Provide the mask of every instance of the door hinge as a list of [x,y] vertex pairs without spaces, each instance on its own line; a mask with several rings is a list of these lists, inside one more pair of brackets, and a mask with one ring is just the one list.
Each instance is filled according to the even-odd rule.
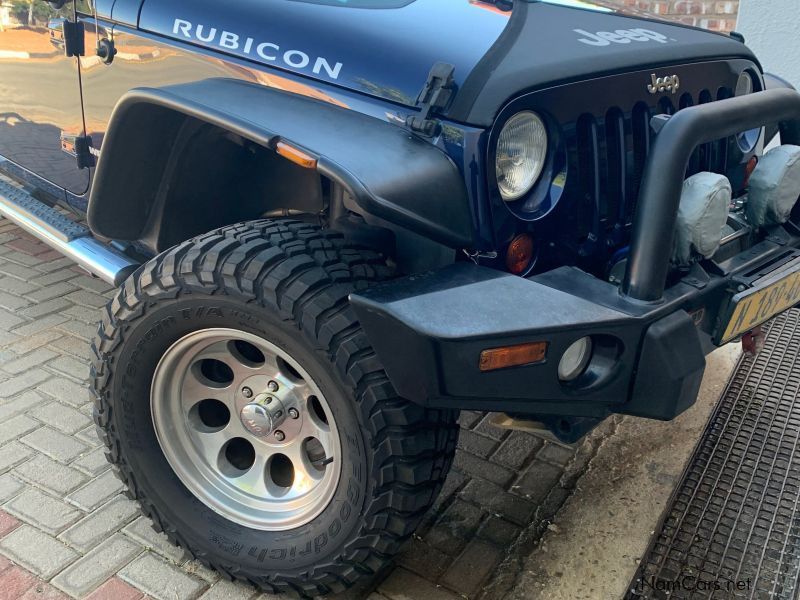
[[52,19],[47,23],[47,27],[50,31],[50,43],[57,48],[62,49],[66,57],[83,56],[86,54],[86,43],[84,36],[86,29],[81,21],[70,21],[66,19],[59,18],[57,19]]
[[50,33],[50,43],[57,48],[63,48],[66,57],[77,57],[85,55],[85,27],[83,22],[77,21],[73,21],[63,18],[54,18],[49,21],[48,26]]
[[78,57],[85,56],[85,27],[83,22],[77,22],[65,20],[64,26],[65,53],[67,57]]
[[78,136],[61,133],[61,147],[64,152],[76,157],[78,168],[83,169],[94,167],[96,164],[95,154],[90,136]]
[[454,76],[455,67],[451,64],[438,62],[434,65],[430,72],[426,82],[416,101],[416,105],[421,109],[418,114],[410,115],[406,120],[406,126],[413,131],[432,138],[441,132],[441,125],[439,121],[430,117],[435,114],[439,113],[447,106],[454,94],[455,89]]

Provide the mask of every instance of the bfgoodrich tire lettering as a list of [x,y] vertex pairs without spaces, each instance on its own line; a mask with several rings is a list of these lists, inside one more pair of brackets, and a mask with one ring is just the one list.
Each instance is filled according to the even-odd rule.
[[[291,591],[304,596],[343,590],[362,578],[383,569],[435,498],[452,460],[458,430],[453,412],[428,410],[397,396],[349,307],[348,294],[389,275],[378,254],[346,245],[339,236],[299,222],[258,221],[223,228],[184,243],[147,263],[126,282],[106,308],[93,348],[92,387],[95,398],[95,421],[115,470],[156,528],[203,563],[228,577],[249,581],[269,591]],[[150,409],[150,386],[158,361],[174,342],[195,330],[227,327],[260,336],[281,347],[302,364],[325,394],[338,426],[342,451],[342,474],[332,502],[308,524],[289,531],[260,531],[229,521],[195,498],[172,471],[156,439]]]

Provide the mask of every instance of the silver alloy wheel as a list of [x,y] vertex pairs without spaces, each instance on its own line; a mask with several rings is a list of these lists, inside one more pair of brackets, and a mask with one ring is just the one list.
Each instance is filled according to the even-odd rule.
[[331,410],[317,385],[302,366],[286,352],[261,337],[234,329],[214,328],[191,332],[171,346],[161,359],[154,373],[151,391],[151,410],[155,431],[162,450],[173,470],[187,488],[206,505],[227,519],[255,529],[274,531],[291,529],[304,525],[320,514],[333,498],[341,472],[341,451],[339,435]]

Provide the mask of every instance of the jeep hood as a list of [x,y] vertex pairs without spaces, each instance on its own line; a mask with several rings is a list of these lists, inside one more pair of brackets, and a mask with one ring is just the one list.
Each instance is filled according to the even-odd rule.
[[453,120],[488,127],[503,104],[520,93],[564,82],[606,74],[717,58],[740,57],[755,59],[745,46],[731,38],[688,27],[619,14],[600,8],[593,10],[589,2],[578,0],[516,0],[511,14],[480,0],[239,0],[232,4],[215,0],[144,0],[139,19],[139,29],[197,45],[412,107],[435,62],[453,64],[457,93],[446,115]]

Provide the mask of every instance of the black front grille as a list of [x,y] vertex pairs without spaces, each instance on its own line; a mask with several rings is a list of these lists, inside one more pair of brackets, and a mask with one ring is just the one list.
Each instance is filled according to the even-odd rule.
[[[593,223],[594,234],[599,235],[605,230],[615,244],[623,240],[625,232],[631,225],[646,163],[653,139],[650,123],[652,118],[658,115],[674,115],[678,110],[732,96],[730,88],[720,88],[714,93],[706,89],[693,94],[688,91],[679,96],[676,107],[671,97],[663,97],[650,103],[641,101],[630,107],[612,106],[602,117],[588,112],[579,116],[575,124],[574,144],[568,144],[572,157],[571,163],[577,165],[579,184],[578,194],[585,200],[578,210],[587,211],[593,215],[582,220]],[[690,162],[687,177],[705,170],[727,175],[729,140],[721,140],[698,147]]]
[[[681,109],[730,97],[741,74],[747,70],[754,71],[758,68],[746,59],[734,59],[665,67],[661,66],[635,72],[600,77],[591,80],[569,83],[527,94],[511,102],[500,115],[499,123],[522,110],[532,110],[547,117],[554,130],[551,146],[555,153],[550,186],[539,184],[532,193],[532,201],[509,207],[516,216],[535,223],[535,233],[547,250],[540,258],[538,268],[544,269],[556,264],[576,264],[592,272],[604,269],[615,254],[623,251],[629,240],[643,175],[654,137],[650,122],[655,115],[671,115]],[[688,175],[708,170],[728,176],[750,157],[740,151],[735,140],[721,140],[698,147],[689,163]],[[659,77],[678,75],[681,88],[675,94],[651,95],[648,88],[653,76]]]

